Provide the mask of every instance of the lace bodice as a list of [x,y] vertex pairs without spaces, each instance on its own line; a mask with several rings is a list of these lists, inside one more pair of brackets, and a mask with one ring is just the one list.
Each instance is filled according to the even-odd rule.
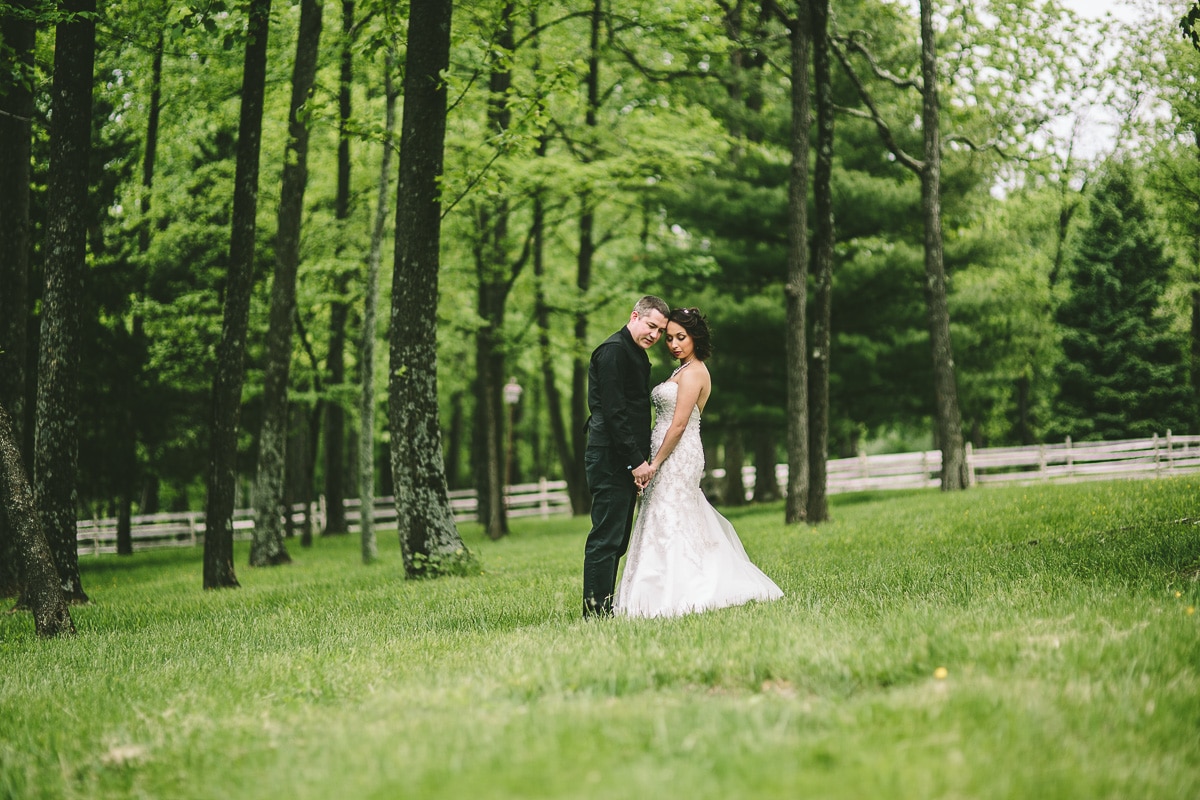
[[[700,413],[698,407],[693,407],[687,426],[679,442],[660,467],[654,478],[647,487],[643,503],[649,503],[649,495],[656,493],[669,493],[676,502],[691,492],[698,491],[704,468],[704,453],[700,433]],[[651,393],[656,415],[655,423],[651,435],[651,449],[652,457],[657,455],[675,413],[678,390],[678,384],[668,381],[655,386]]]

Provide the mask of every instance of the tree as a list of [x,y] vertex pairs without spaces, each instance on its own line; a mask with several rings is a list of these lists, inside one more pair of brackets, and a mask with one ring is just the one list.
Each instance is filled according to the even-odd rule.
[[1070,278],[1071,294],[1058,310],[1058,319],[1063,328],[1063,361],[1060,371],[1060,389],[1056,417],[1064,432],[1077,440],[1105,440],[1141,437],[1185,428],[1195,416],[1181,341],[1169,329],[1168,320],[1157,312],[1171,267],[1130,167],[1118,162],[1111,164],[1090,201],[1091,221],[1084,233]]
[[318,0],[303,0],[294,62],[288,138],[285,155],[278,218],[275,271],[272,287],[263,394],[264,413],[259,442],[258,466],[255,487],[255,522],[250,558],[252,567],[291,563],[282,536],[282,515],[291,511],[284,508],[283,489],[288,421],[288,383],[293,350],[293,318],[296,308],[296,284],[300,255],[300,236],[307,171],[309,133],[308,110],[317,64],[322,17],[322,3]]
[[259,163],[270,10],[270,0],[251,0],[244,60],[234,197],[222,331],[213,378],[204,553],[204,589],[238,587],[233,561],[233,521],[237,465],[237,439],[245,366],[245,345],[253,279]]
[[1189,39],[1196,50],[1200,52],[1200,2],[1195,2],[1187,11],[1184,16],[1180,21],[1180,26],[1185,37]]
[[16,533],[17,551],[24,580],[24,601],[33,614],[37,635],[47,638],[75,634],[75,629],[49,546],[39,520],[12,419],[4,405],[0,403],[0,473],[3,477],[3,505]]
[[359,352],[361,380],[359,464],[359,485],[362,556],[364,563],[372,562],[378,555],[373,520],[375,489],[375,426],[376,412],[374,362],[377,309],[379,302],[379,279],[382,245],[386,224],[392,157],[395,146],[393,140],[396,120],[395,109],[397,97],[392,78],[396,58],[394,47],[388,46],[384,78],[385,104],[385,124],[378,184],[376,209],[367,263],[367,279],[364,297],[362,339]]
[[450,509],[444,470],[438,410],[436,324],[441,216],[439,177],[442,171],[446,121],[446,88],[442,75],[449,65],[452,6],[451,0],[413,0],[409,19],[397,203],[389,359],[389,425],[391,441],[391,461],[399,535],[406,573],[410,577],[431,577],[459,570],[473,558],[462,543]]
[[[1188,294],[1190,378],[1193,390],[1200,402],[1200,89],[1195,78],[1200,66],[1200,50],[1189,42],[1169,40],[1172,20],[1161,19],[1162,33],[1158,33],[1145,21],[1128,29],[1122,53],[1133,52],[1136,73],[1141,77],[1139,84],[1124,87],[1130,95],[1139,91],[1153,94],[1161,103],[1147,121],[1153,145],[1143,153],[1150,167],[1147,186],[1154,194],[1147,199],[1167,224],[1168,252],[1176,262],[1172,283],[1176,291],[1183,288]],[[1117,77],[1124,77],[1123,73],[1114,71]],[[1168,39],[1165,46],[1158,40]],[[1199,7],[1192,13],[1200,15]]]
[[[352,107],[353,49],[355,34],[355,0],[342,0],[342,24],[339,62],[337,180],[335,203],[335,217],[343,230],[351,212],[351,135],[350,128]],[[324,433],[326,516],[324,533],[328,535],[344,534],[348,531],[344,505],[345,467],[345,410],[338,398],[326,404]],[[327,369],[331,387],[340,387],[345,379],[346,326],[349,318],[349,305],[344,296],[354,272],[346,271],[340,276],[338,297],[333,300],[330,310],[330,330]]]
[[[476,233],[473,250],[477,281],[477,310],[479,325],[476,331],[476,388],[474,460],[479,520],[490,538],[497,540],[508,533],[507,513],[504,496],[504,423],[502,389],[505,379],[505,358],[503,331],[506,308],[513,284],[528,256],[529,248],[525,247],[512,265],[509,261],[511,207],[506,192],[488,193],[475,203]],[[505,3],[502,7],[489,75],[489,94],[486,108],[487,134],[495,140],[497,148],[503,151],[512,123],[509,94],[513,91],[511,61],[515,47],[514,3]]]
[[806,316],[809,251],[807,213],[809,179],[810,128],[811,124],[809,62],[812,45],[812,19],[804,7],[789,27],[791,42],[791,121],[790,138],[791,160],[788,195],[788,257],[784,291],[787,310],[787,324],[785,352],[787,379],[787,456],[789,469],[785,521],[790,524],[806,520],[809,489],[809,412],[806,328]]
[[817,127],[817,141],[813,191],[815,211],[813,249],[815,292],[810,349],[812,359],[809,368],[809,479],[806,518],[810,524],[829,519],[827,496],[827,460],[829,453],[829,385],[831,373],[831,344],[834,246],[835,240],[832,180],[834,153],[834,110],[828,26],[829,20],[829,0],[811,0],[814,77]]
[[49,171],[46,202],[45,263],[35,422],[34,474],[35,496],[41,521],[54,556],[61,585],[69,603],[87,603],[78,565],[76,524],[77,474],[79,443],[79,350],[86,263],[86,231],[88,220],[88,171],[92,126],[92,100],[95,47],[95,0],[73,0],[64,4],[66,14],[56,27]]
[[[901,148],[888,125],[879,113],[867,90],[841,49],[835,49],[840,62],[853,81],[877,128],[884,144],[897,160],[919,176],[921,181],[921,204],[924,229],[925,294],[934,377],[934,393],[937,442],[942,454],[941,485],[942,490],[960,490],[968,487],[964,442],[955,375],[948,306],[942,225],[941,190],[942,154],[937,52],[931,0],[920,0],[921,81],[896,81],[902,85],[919,87],[922,97],[921,128],[923,136],[922,159],[916,159]],[[890,75],[878,67],[870,53],[857,40],[843,40],[869,60],[877,75],[891,79]]]
[[[0,161],[0,243],[0,328],[0,404],[12,410],[14,436],[19,452],[24,453],[27,428],[26,367],[29,317],[30,227],[30,155],[34,106],[34,87],[33,61],[36,30],[35,23],[26,16],[32,5],[31,0],[19,0],[0,19],[0,151],[6,155]],[[4,508],[0,506],[0,597],[16,595],[20,589],[17,569],[15,528],[10,522]]]

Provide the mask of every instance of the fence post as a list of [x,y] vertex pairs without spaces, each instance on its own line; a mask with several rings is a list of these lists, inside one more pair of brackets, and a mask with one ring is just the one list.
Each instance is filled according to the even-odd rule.
[[538,488],[540,499],[539,507],[543,520],[549,517],[549,506],[547,494],[548,490],[548,482],[545,476],[540,476],[538,482]]
[[975,467],[973,455],[973,444],[969,441],[965,443],[965,455],[968,477],[968,487],[972,487],[976,485],[976,480]]
[[1155,477],[1158,477],[1160,470],[1161,461],[1160,450],[1160,443],[1158,434],[1154,432],[1152,439],[1154,454]]
[[1073,455],[1071,450],[1072,444],[1071,437],[1067,436],[1065,440],[1066,452],[1066,474],[1069,476],[1073,475]]
[[1166,433],[1166,448],[1167,468],[1168,472],[1173,472],[1173,464],[1172,439],[1172,433],[1169,428]]

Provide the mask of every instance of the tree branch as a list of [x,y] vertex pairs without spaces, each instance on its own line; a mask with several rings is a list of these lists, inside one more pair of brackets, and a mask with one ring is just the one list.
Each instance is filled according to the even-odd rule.
[[919,93],[922,89],[920,81],[915,78],[905,79],[895,75],[880,65],[872,53],[852,34],[848,36],[831,37],[832,40],[841,43],[862,55],[872,69],[875,76],[892,84],[898,88],[905,89],[916,89]]
[[890,128],[878,110],[857,73],[853,68],[842,48],[838,46],[837,38],[830,42],[832,50],[858,92],[859,96],[870,111],[869,118],[873,120],[885,146],[896,158],[903,165],[918,174],[922,173],[925,166],[924,162],[914,158],[903,150],[895,140]]

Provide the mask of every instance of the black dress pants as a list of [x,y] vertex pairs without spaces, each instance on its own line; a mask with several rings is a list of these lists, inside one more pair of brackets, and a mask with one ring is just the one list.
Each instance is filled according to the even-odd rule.
[[589,447],[585,452],[585,472],[592,499],[591,515],[592,527],[587,538],[585,548],[583,586],[583,616],[611,616],[619,561],[628,549],[637,496],[636,487],[630,471],[625,464],[617,464],[615,454],[608,447]]

